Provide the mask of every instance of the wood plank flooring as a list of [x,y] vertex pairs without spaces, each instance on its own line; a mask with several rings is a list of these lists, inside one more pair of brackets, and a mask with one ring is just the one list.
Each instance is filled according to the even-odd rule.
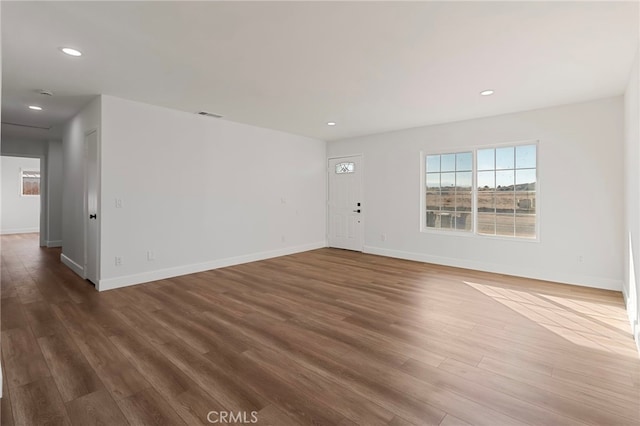
[[1,409],[1,425],[206,425],[209,412],[247,413],[242,419],[250,421],[255,410],[259,425],[628,425],[640,425],[640,361],[630,332],[620,293],[577,287],[412,262],[332,249],[324,249],[99,293],[59,262],[60,250],[38,248],[37,234],[2,236],[1,348],[4,388]]

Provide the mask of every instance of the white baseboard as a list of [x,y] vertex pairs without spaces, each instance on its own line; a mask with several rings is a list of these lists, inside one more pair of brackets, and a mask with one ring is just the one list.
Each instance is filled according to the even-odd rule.
[[62,245],[62,241],[60,240],[56,240],[54,241],[46,241],[46,247],[50,248],[55,247],[61,247]]
[[624,285],[622,291],[626,310],[628,314],[631,330],[633,336],[640,356],[640,315],[638,318],[634,317],[636,314],[632,308],[630,300]]
[[40,228],[36,227],[34,228],[24,228],[10,229],[6,229],[0,230],[0,235],[20,234],[31,233],[38,233]]
[[632,309],[631,302],[628,295],[624,285],[623,284],[622,293],[626,311],[632,328],[632,332],[635,332],[635,325],[636,321],[634,309]]
[[251,262],[263,260],[276,257],[288,255],[326,247],[326,242],[323,241],[314,243],[274,250],[227,258],[219,259],[202,263],[180,266],[118,277],[105,279],[100,279],[97,287],[99,291],[103,291],[154,281],[195,273]]
[[622,291],[622,280],[617,280],[599,277],[585,276],[578,276],[570,274],[556,273],[550,273],[543,270],[536,269],[529,270],[518,267],[513,267],[509,265],[496,264],[445,257],[427,255],[422,253],[418,253],[402,251],[370,246],[364,246],[365,253],[435,264],[489,272],[542,280],[569,284],[616,291]]
[[78,275],[84,279],[85,278],[84,273],[84,267],[75,262],[64,254],[61,254],[60,258],[62,263],[66,265],[68,267]]

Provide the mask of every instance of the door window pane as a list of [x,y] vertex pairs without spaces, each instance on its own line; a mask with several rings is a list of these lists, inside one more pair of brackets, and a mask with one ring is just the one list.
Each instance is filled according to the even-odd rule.
[[349,173],[353,173],[355,170],[355,163],[351,162],[343,162],[345,163],[340,163],[336,164],[335,171],[338,174]]

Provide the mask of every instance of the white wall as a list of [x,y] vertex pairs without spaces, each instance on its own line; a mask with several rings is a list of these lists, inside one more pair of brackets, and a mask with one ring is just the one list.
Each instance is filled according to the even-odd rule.
[[[101,253],[100,290],[325,246],[326,242],[326,144],[322,141],[219,119],[215,119],[111,97],[103,95],[101,154]],[[155,260],[147,261],[147,251],[153,251]],[[115,266],[115,257],[122,258],[122,266]],[[116,208],[116,199],[122,200],[122,208]]]
[[638,347],[640,351],[640,288],[639,282],[640,278],[640,152],[640,110],[639,106],[640,78],[640,52],[638,52],[630,76],[624,99],[625,103],[625,142],[624,146],[625,168],[625,208],[626,216],[624,249],[625,247],[624,283],[623,290],[627,304],[627,309]]
[[84,221],[85,217],[84,208],[84,176],[85,172],[84,153],[84,143],[85,133],[91,130],[100,129],[101,113],[101,100],[98,96],[86,106],[64,126],[62,148],[63,159],[62,222],[62,261],[77,273],[82,276],[84,272]]
[[[589,286],[620,290],[622,281],[622,178],[623,102],[621,97],[585,103],[447,124],[412,129],[333,142],[328,145],[329,157],[362,153],[365,161],[364,191],[365,251],[384,255]],[[539,180],[540,242],[510,240],[476,236],[469,237],[452,234],[420,233],[420,177],[421,151],[434,152],[529,140],[539,140]],[[382,233],[387,235],[387,241],[381,239]]]
[[48,142],[44,140],[20,139],[8,138],[3,138],[1,148],[2,155],[12,156],[33,157],[41,157],[46,156]]
[[0,234],[5,234],[28,233],[39,232],[40,216],[40,196],[22,196],[20,193],[20,176],[21,170],[40,171],[40,159],[2,156],[1,158],[2,194],[2,206],[0,230]]

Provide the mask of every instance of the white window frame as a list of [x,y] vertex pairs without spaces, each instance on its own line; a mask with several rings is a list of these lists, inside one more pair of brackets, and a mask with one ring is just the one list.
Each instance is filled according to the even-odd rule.
[[[524,140],[524,141],[501,143],[497,143],[467,147],[461,147],[452,149],[432,150],[424,150],[420,152],[420,224],[419,228],[421,233],[436,234],[469,238],[495,239],[516,242],[532,242],[536,243],[540,242],[541,226],[541,213],[540,209],[541,201],[541,185],[539,171],[540,165],[539,144],[539,140]],[[536,216],[535,233],[535,238],[499,235],[490,235],[478,233],[478,222],[477,201],[478,197],[477,180],[478,171],[477,166],[477,151],[484,149],[494,149],[510,147],[526,146],[527,145],[536,145],[536,197],[535,212]],[[462,153],[472,152],[473,161],[472,168],[472,231],[467,231],[452,229],[431,228],[426,226],[426,157],[432,155],[441,155]]]
[[[452,234],[469,236],[475,234],[475,213],[476,199],[474,187],[476,182],[475,169],[476,154],[474,148],[463,148],[456,150],[444,150],[437,152],[422,152],[421,167],[421,187],[422,191],[421,202],[421,232],[432,232],[450,235]],[[472,191],[471,209],[472,227],[470,231],[460,229],[450,228],[449,229],[426,227],[426,196],[425,192],[426,184],[426,156],[437,155],[460,154],[462,153],[472,153],[472,167],[471,171],[472,179],[471,185]]]
[[[42,185],[42,178],[40,170],[24,169],[20,168],[19,173],[19,183],[20,181],[19,190],[19,195],[23,197],[38,197],[41,195]],[[24,194],[24,174],[27,173],[36,173],[36,172],[40,175],[39,180],[39,194]]]

